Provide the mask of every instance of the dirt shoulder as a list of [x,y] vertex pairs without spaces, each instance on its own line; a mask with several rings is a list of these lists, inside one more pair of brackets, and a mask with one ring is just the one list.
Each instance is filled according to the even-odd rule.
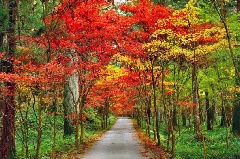
[[151,139],[143,132],[142,131],[137,125],[136,122],[133,122],[134,127],[137,133],[136,133],[141,143],[142,147],[144,147],[144,151],[141,152],[143,156],[144,156],[150,159],[169,159],[169,157],[168,152],[161,147],[162,146],[157,146],[157,143]]

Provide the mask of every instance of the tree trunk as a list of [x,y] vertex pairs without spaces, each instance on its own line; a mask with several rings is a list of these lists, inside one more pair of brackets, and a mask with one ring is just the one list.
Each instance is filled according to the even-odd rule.
[[230,118],[229,114],[231,114],[231,108],[229,108],[229,105],[226,99],[222,99],[221,114],[221,121],[220,126],[225,126],[223,127],[228,126],[230,126],[231,125]]
[[237,12],[240,12],[240,0],[237,0]]
[[150,132],[151,118],[151,107],[150,109],[151,105],[151,98],[149,98],[148,100],[147,98],[146,105],[147,109],[146,107],[147,111],[146,109],[147,115],[147,133],[150,138]]
[[187,121],[186,112],[186,108],[182,108],[182,124],[185,128],[186,126]]
[[193,97],[193,101],[194,107],[193,107],[194,123],[194,129],[195,137],[198,138],[196,139],[201,138],[202,129],[200,120],[199,111],[199,104],[198,89],[197,72],[197,66],[196,62],[193,63],[192,74],[192,83]]
[[[240,93],[238,92],[237,91],[236,96],[234,100],[233,107],[233,112],[232,131],[234,135],[239,136],[240,136]],[[236,86],[239,86],[240,84],[240,80],[237,76],[236,78]],[[240,67],[240,56],[236,57],[238,58],[238,62],[237,64],[239,70]]]
[[152,62],[151,67],[153,68],[151,68],[152,84],[153,98],[153,102],[155,114],[155,121],[156,133],[157,141],[157,145],[160,145],[160,137],[159,128],[158,111],[159,111],[157,106],[156,91],[156,84],[154,74],[154,60],[150,61]]
[[110,102],[109,98],[106,99],[105,110],[105,119],[106,117],[105,125],[106,129],[108,127],[109,113]]
[[58,89],[54,88],[54,100],[52,104],[54,116],[53,119],[53,137],[52,152],[52,156],[51,154],[52,159],[55,159],[56,157],[55,153],[56,149],[57,129],[57,119],[58,103],[58,95],[57,90]]
[[[5,95],[2,107],[2,111],[3,115],[2,120],[2,131],[0,143],[0,158],[3,159],[11,159],[16,158],[15,139],[15,103],[14,99],[15,87],[15,83],[10,82],[6,82],[6,87],[8,91]],[[14,57],[16,47],[15,30],[15,23],[17,7],[15,1],[16,0],[6,0],[5,3],[8,8],[8,14],[9,22],[7,39],[8,51],[7,53],[9,58]],[[11,60],[3,62],[3,68],[4,72],[9,73],[14,73],[13,60]]]
[[[240,136],[240,93],[238,92],[237,91],[236,95],[233,105],[233,112],[232,131],[234,135],[239,136]],[[237,75],[238,71],[236,74],[236,86],[239,86],[240,84],[240,80],[238,75],[237,77],[238,73]],[[239,62],[240,57],[238,55],[237,60],[237,69],[235,68],[237,70],[239,70],[240,66],[240,60]],[[237,11],[240,12],[240,0],[237,0]]]
[[206,90],[205,95],[206,105],[207,119],[207,130],[213,130],[213,124],[212,126],[213,123],[213,119],[214,121],[213,117],[214,118],[213,110],[213,106],[210,107],[209,96],[208,97],[208,93]]
[[[177,68],[175,64],[174,67],[174,88],[176,91],[174,94],[174,98],[176,99],[173,99],[177,102],[174,102],[173,106],[172,119],[172,123],[175,130],[175,127],[179,126],[178,119],[177,108],[177,104],[179,100],[180,93],[179,89],[180,91],[179,85],[177,84],[179,80],[180,70],[180,69],[178,66]],[[178,76],[178,80],[177,78]]]
[[[0,52],[4,51],[4,48],[3,50],[4,46],[2,45],[4,45],[3,40],[4,40],[4,36],[6,36],[2,33],[0,33]],[[1,23],[3,22],[1,21],[0,21]],[[1,66],[0,68],[1,69]],[[1,71],[2,70],[0,70],[0,71]]]
[[[73,134],[74,130],[74,123],[72,119],[71,120],[70,115],[74,113],[75,111],[74,104],[72,98],[72,96],[70,92],[68,84],[65,84],[64,87],[64,99],[63,103],[64,113],[64,136]],[[68,81],[69,83],[71,82],[69,81]]]
[[[72,119],[71,120],[71,115],[72,115],[77,112],[75,105],[80,101],[78,101],[79,97],[79,86],[78,84],[79,78],[77,74],[73,75],[71,75],[68,79],[68,80],[64,87],[64,99],[63,103],[64,115],[64,136],[73,134],[74,130],[74,123]],[[73,61],[74,61],[73,57],[72,60]]]
[[240,94],[237,94],[237,96],[235,100],[234,99],[233,112],[233,119],[232,126],[232,130],[234,134],[234,135],[239,136],[240,136]]
[[[83,95],[81,99],[81,101],[79,105],[80,115],[79,114],[80,120],[79,118],[80,122],[81,133],[80,136],[80,143],[83,143],[84,135],[84,126],[83,115],[83,111],[84,109],[87,96],[85,95]],[[106,124],[104,123],[103,123],[104,125]]]
[[40,102],[38,106],[38,121],[37,126],[38,124],[37,131],[37,139],[36,139],[37,141],[36,146],[36,150],[35,154],[34,159],[39,159],[40,157],[40,151],[42,136],[42,130],[43,118],[42,111],[43,107],[42,103],[44,102],[42,102],[43,98],[41,94],[40,98]]

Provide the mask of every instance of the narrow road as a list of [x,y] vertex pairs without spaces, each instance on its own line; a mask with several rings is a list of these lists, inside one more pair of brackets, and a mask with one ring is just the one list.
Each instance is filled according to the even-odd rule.
[[91,148],[83,157],[83,159],[141,159],[145,158],[141,156],[140,151],[141,146],[140,148],[139,142],[136,136],[134,136],[135,131],[132,124],[131,120],[127,118],[118,118],[117,122],[115,124],[99,141],[94,144]]

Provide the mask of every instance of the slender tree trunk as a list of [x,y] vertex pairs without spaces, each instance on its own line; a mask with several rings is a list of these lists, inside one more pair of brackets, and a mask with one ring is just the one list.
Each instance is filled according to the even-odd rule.
[[[238,92],[237,91],[236,96],[234,100],[233,107],[233,112],[232,131],[236,136],[240,136],[240,93]],[[238,71],[236,74],[236,86],[240,86],[240,79],[238,75],[237,77],[238,73],[237,75]],[[240,56],[237,56],[237,70],[239,70],[240,68]],[[237,2],[237,9],[239,13],[240,10],[240,4],[239,0]]]
[[[77,111],[75,113],[75,147],[78,148],[79,148],[79,123],[81,112],[81,110]],[[77,104],[79,103],[75,103],[74,106],[75,106],[75,110],[78,110],[78,108],[80,104],[81,103]]]
[[153,124],[152,128],[154,133],[154,141],[158,140],[157,139],[156,130],[155,123],[156,119],[155,121],[155,115],[153,115],[152,118],[152,126]]
[[[4,36],[6,35],[0,32],[0,52],[4,51],[4,41],[3,43],[4,40]],[[0,69],[1,72],[2,70],[2,63],[0,66],[1,71]],[[3,22],[0,21],[2,24]]]
[[28,158],[29,158],[29,154],[28,141],[28,108],[29,110],[28,106],[27,106],[25,111],[22,111],[21,108],[22,103],[20,101],[19,106],[19,112],[21,119],[21,120],[23,123],[21,127],[22,139],[22,153],[23,155],[25,151],[25,157]]
[[212,122],[211,111],[209,99],[208,93],[206,90],[205,95],[206,105],[207,119],[207,130],[212,130]]
[[41,96],[40,98],[40,102],[38,106],[38,121],[37,125],[38,123],[37,132],[37,139],[36,139],[37,141],[36,146],[36,150],[35,154],[34,159],[39,159],[40,157],[40,151],[42,136],[42,124],[43,120],[42,109],[43,109],[42,102],[43,104],[42,100],[43,100]]
[[150,107],[151,105],[151,101],[149,97],[149,101],[148,99],[146,104],[147,110],[146,109],[147,114],[147,133],[150,138],[150,132],[151,118],[151,111]]
[[179,99],[179,94],[180,96],[179,90],[179,86],[175,83],[179,82],[176,80],[176,76],[178,76],[179,78],[180,71],[179,67],[178,70],[175,64],[174,66],[174,87],[176,91],[174,95],[175,99],[176,102],[175,102],[173,106],[172,117],[173,126],[174,128],[178,126],[177,113],[177,104],[175,103],[178,103]]
[[173,106],[172,115],[172,123],[174,128],[178,126],[177,121],[177,110],[176,106],[178,105],[174,104]]
[[[3,159],[11,159],[16,158],[15,139],[15,103],[14,99],[15,89],[15,83],[10,82],[6,82],[6,87],[8,90],[7,94],[5,96],[4,102],[2,108],[3,117],[2,118],[2,127],[3,125],[0,143],[0,158]],[[10,59],[14,57],[16,46],[15,30],[16,18],[16,14],[17,8],[15,0],[7,0],[5,1],[6,7],[7,7],[9,12],[8,13],[9,22],[7,40],[8,50],[7,54]],[[4,62],[3,65],[4,68],[6,73],[14,73],[13,60],[9,60]]]
[[159,127],[159,123],[158,112],[159,114],[158,110],[159,111],[157,106],[156,91],[156,83],[154,73],[154,60],[150,61],[152,62],[151,67],[153,68],[151,68],[152,84],[153,98],[153,102],[155,114],[155,124],[156,130],[157,144],[160,145],[160,138]]
[[193,63],[192,74],[192,83],[193,97],[193,101],[194,107],[193,107],[194,123],[194,130],[195,136],[198,140],[199,138],[201,139],[202,128],[201,125],[199,113],[199,104],[198,89],[197,72],[197,66],[196,62]]
[[[80,111],[80,116],[79,114],[80,118],[80,126],[81,130],[80,139],[80,143],[83,143],[84,135],[84,125],[83,116],[83,112],[86,100],[86,95],[83,95],[83,96],[80,103],[80,109],[79,107]],[[104,125],[106,124],[104,123],[103,123]]]
[[187,121],[186,112],[186,108],[182,108],[182,122],[183,126],[187,127],[186,126]]
[[240,93],[237,93],[237,94],[234,100],[233,107],[233,116],[232,127],[232,131],[234,135],[239,136],[240,136]]
[[109,107],[110,103],[109,102],[109,98],[107,98],[105,102],[105,128],[109,127],[108,126],[109,110]]
[[[220,5],[219,2],[220,1],[212,1],[214,5],[215,9],[219,15],[220,18],[224,26],[226,34],[226,37],[228,41],[228,46],[230,54],[230,56],[232,60],[235,72],[235,76],[236,75],[239,80],[240,78],[240,76],[238,63],[237,59],[239,59],[235,57],[232,45],[231,38],[232,37],[230,33],[229,26],[228,28],[226,19],[227,13],[226,6],[224,6],[224,3],[226,3],[222,1]],[[237,2],[237,6],[239,3],[240,2]],[[219,6],[221,7],[219,9],[218,5]]]
[[54,94],[53,109],[53,116],[54,114],[53,121],[53,138],[52,153],[52,159],[53,159],[57,158],[55,157],[56,141],[57,129],[56,125],[57,126],[56,124],[57,120],[56,122],[57,118],[57,103],[58,105],[57,99],[58,97],[57,92],[55,87],[54,89]]
[[220,126],[226,126],[227,124],[226,117],[226,113],[225,108],[226,110],[225,106],[225,102],[226,103],[224,99],[222,99],[221,108],[221,121]]
[[138,126],[141,127],[141,121],[140,121],[141,119],[140,115],[140,111],[138,107],[136,110],[136,117]]
[[170,130],[169,134],[171,131],[171,141],[172,145],[171,150],[171,154],[172,156],[170,157],[175,158],[176,154],[175,156],[175,136],[174,127],[172,122],[174,121],[170,119],[169,121],[170,123]]
[[105,110],[103,106],[102,108],[102,115],[101,113],[102,117],[102,125],[101,123],[102,127],[102,130],[106,129],[105,128]]
[[237,6],[236,9],[237,7],[237,12],[240,12],[240,0],[237,0]]
[[[2,126],[3,122],[2,124],[3,118],[3,104],[4,106],[3,97],[4,95],[2,89],[3,89],[3,85],[1,83],[0,86],[0,135],[2,134],[2,130],[3,124]],[[3,51],[3,42],[4,34],[0,33],[0,51]],[[3,63],[0,59],[0,72],[1,72],[5,71],[3,69]],[[1,141],[1,137],[0,139]]]

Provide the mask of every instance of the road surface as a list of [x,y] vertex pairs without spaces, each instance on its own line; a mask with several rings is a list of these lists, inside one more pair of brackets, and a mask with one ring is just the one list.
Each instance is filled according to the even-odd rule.
[[134,136],[135,131],[133,127],[133,125],[130,119],[126,118],[118,118],[117,122],[115,124],[110,130],[105,133],[103,137],[92,146],[89,151],[86,152],[82,159],[147,159],[143,157],[142,157],[140,153],[141,149],[144,149],[140,146],[139,141],[135,135]]

